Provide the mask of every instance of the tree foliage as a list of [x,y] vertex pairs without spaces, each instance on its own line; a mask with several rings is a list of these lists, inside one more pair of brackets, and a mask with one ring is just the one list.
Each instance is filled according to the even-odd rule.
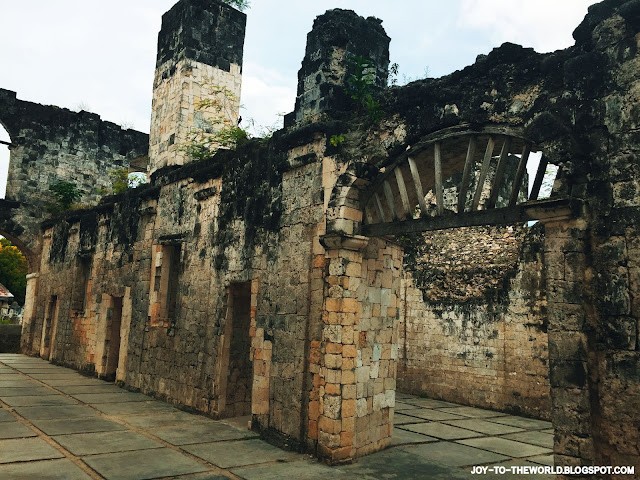
[[243,11],[250,7],[250,2],[247,0],[221,0],[225,3],[241,11]]
[[13,246],[11,242],[4,238],[0,238],[0,282],[14,295],[15,299],[20,305],[24,305],[26,289],[26,276],[28,272],[28,264],[26,259],[17,247]]
[[59,213],[70,209],[72,205],[81,198],[81,193],[78,189],[75,183],[64,181],[59,181],[49,187],[50,191],[54,197],[55,203],[48,208],[51,213]]
[[371,123],[376,123],[381,119],[382,115],[380,104],[375,91],[376,68],[373,61],[362,56],[354,56],[349,59],[349,69],[353,72],[347,79],[346,84],[346,93],[356,102],[358,115],[363,109]]

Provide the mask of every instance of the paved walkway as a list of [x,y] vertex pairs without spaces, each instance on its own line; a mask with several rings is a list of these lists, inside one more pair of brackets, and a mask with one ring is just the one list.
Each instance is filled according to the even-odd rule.
[[264,442],[246,428],[248,418],[217,421],[181,411],[167,404],[96,379],[83,376],[70,369],[52,365],[41,359],[11,354],[0,354],[0,479],[153,479],[168,478],[211,480],[237,479],[256,480],[293,479],[297,480],[406,479],[530,478],[545,480],[548,476],[470,475],[471,465],[551,465],[552,430],[550,423],[428,399],[401,394],[397,395],[393,448],[361,459],[352,465],[336,467],[324,466],[309,456],[283,451]]

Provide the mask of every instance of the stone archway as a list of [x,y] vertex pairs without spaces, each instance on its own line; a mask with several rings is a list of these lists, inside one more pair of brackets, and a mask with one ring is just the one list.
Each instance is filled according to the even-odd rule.
[[[416,195],[409,201],[400,181],[393,169],[407,158],[403,158],[380,167],[365,163],[352,163],[338,179],[332,191],[327,214],[327,233],[321,240],[326,249],[326,269],[322,341],[310,352],[320,373],[311,398],[319,398],[318,404],[310,403],[309,412],[318,411],[316,425],[310,414],[310,433],[316,432],[320,457],[331,463],[340,463],[387,447],[390,443],[395,401],[397,341],[393,326],[399,316],[398,303],[403,251],[390,235],[396,233],[393,228],[385,230],[371,227],[399,225],[401,216],[409,216],[411,200],[426,214]],[[471,225],[506,224],[542,218],[547,226],[545,249],[558,269],[575,271],[571,285],[552,274],[548,286],[555,309],[549,320],[550,363],[554,409],[552,415],[556,429],[563,429],[566,439],[581,433],[569,431],[560,418],[560,410],[575,408],[586,400],[579,395],[588,395],[587,379],[579,372],[587,372],[586,359],[567,357],[566,351],[586,351],[586,336],[559,321],[577,301],[566,296],[567,292],[580,288],[584,280],[584,262],[565,253],[568,243],[580,253],[576,240],[583,242],[588,225],[581,217],[581,204],[570,198],[540,202],[527,200],[524,206],[514,206],[518,185],[512,188],[506,206],[513,208],[508,215],[487,217],[487,211],[496,210],[497,185],[494,181],[486,194],[489,205],[482,211],[460,211],[459,215],[451,214],[443,220],[436,217],[405,219],[404,224],[416,231]],[[523,153],[515,183],[521,182],[527,156],[533,144],[501,131],[501,145],[517,145]],[[455,166],[448,165],[447,175],[469,169],[468,134],[464,145],[458,149],[463,160]],[[424,186],[438,188],[437,171]],[[568,402],[566,392],[571,389],[582,392],[573,400]],[[437,143],[435,134],[423,141],[430,146]],[[498,161],[498,171],[508,148],[504,147]],[[590,412],[582,412],[580,422],[588,422]],[[484,163],[493,157],[488,147]],[[572,344],[566,348],[557,346],[566,340]],[[427,159],[433,166],[436,154]],[[391,189],[390,180],[395,177],[397,182]],[[465,223],[459,224],[457,218],[464,218]],[[435,197],[441,199],[441,190]]]

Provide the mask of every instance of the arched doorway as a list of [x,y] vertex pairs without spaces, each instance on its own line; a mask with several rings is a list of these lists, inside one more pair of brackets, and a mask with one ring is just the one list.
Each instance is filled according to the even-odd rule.
[[[320,455],[335,463],[384,448],[390,441],[398,369],[402,354],[397,325],[406,312],[402,312],[403,252],[399,240],[407,234],[476,226],[521,224],[540,219],[550,222],[571,218],[573,205],[571,199],[558,196],[548,200],[537,200],[547,170],[544,160],[537,170],[530,195],[524,179],[529,153],[541,149],[515,128],[492,125],[479,129],[461,126],[434,133],[407,147],[399,157],[376,164],[352,162],[338,178],[329,201],[327,219],[327,233],[323,238],[328,266],[325,282],[324,330],[319,350],[318,370],[326,375],[319,383],[330,384],[340,377],[341,389],[319,391],[325,414],[320,415],[317,428]],[[348,442],[337,447],[337,433],[344,437],[345,425],[355,425]],[[549,391],[549,357],[541,361],[540,377],[545,377]],[[337,416],[327,407],[327,401],[341,408]],[[547,340],[545,335],[539,343],[540,350],[548,351]],[[335,362],[334,356],[340,351],[342,355],[341,369]],[[551,401],[547,393],[545,406],[548,419]],[[355,395],[344,384],[354,383]],[[355,360],[352,364],[345,359],[353,353]],[[539,330],[546,328],[543,317]],[[338,420],[343,433],[337,432]]]

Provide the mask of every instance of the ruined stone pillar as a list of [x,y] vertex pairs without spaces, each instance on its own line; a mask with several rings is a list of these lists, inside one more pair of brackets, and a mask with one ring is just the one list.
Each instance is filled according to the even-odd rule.
[[217,0],[182,0],[162,16],[162,26],[158,39],[158,48],[153,97],[149,152],[151,173],[162,167],[183,164],[191,159],[187,151],[190,145],[205,145],[213,138],[210,134],[237,127],[239,115],[241,76],[246,19],[246,15]]
[[365,237],[350,235],[328,235],[322,238],[326,249],[327,262],[322,340],[311,344],[311,362],[318,365],[309,407],[309,434],[311,439],[317,439],[318,455],[330,464],[347,462],[357,457],[385,448],[390,443],[395,395],[396,357],[394,324],[397,319],[397,291],[399,287],[402,256],[401,248],[378,239],[370,241]]
[[586,285],[588,270],[586,249],[588,225],[583,218],[545,223],[545,259],[547,279],[547,304],[549,323],[548,330],[552,416],[555,432],[555,443],[554,448],[556,465],[590,465],[595,461],[594,442],[592,430],[589,366],[588,318],[589,300]]
[[333,9],[315,19],[312,31],[308,35],[305,55],[298,76],[298,83],[295,110],[285,117],[285,128],[300,122],[317,121],[320,115],[329,112],[334,115],[341,111],[350,112],[353,108],[353,101],[345,90],[349,77],[354,74],[356,57],[370,61],[375,67],[365,73],[371,75],[372,89],[386,88],[389,62],[389,45],[390,39],[386,34],[380,20],[373,17],[363,18],[351,10]]
[[22,320],[21,351],[27,354],[31,353],[33,343],[34,327],[35,304],[38,291],[38,285],[40,274],[37,272],[27,274],[26,278],[27,282],[26,286],[25,301]]

